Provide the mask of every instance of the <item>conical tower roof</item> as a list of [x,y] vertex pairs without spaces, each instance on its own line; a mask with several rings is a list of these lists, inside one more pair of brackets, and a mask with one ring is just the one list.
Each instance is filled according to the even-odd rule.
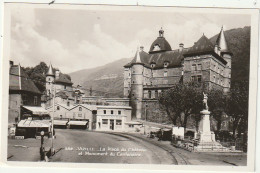
[[228,46],[226,40],[223,28],[223,25],[216,41],[216,43],[221,49],[220,48],[221,52],[229,52]]
[[50,76],[55,76],[54,71],[52,65],[53,64],[50,64],[48,70],[47,74],[45,75]]

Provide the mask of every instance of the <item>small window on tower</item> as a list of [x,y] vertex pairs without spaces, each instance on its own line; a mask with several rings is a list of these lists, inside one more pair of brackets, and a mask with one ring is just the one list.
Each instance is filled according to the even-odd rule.
[[199,64],[198,63],[197,70],[202,70],[202,66],[203,65]]
[[164,71],[164,77],[167,77],[167,71]]

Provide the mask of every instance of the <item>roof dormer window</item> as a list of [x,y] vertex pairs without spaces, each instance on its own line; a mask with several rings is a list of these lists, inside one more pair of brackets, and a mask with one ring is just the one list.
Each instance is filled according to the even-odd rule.
[[154,61],[152,62],[151,63],[151,68],[154,68],[156,64]]
[[168,60],[167,62],[166,60],[164,63],[164,68],[167,68],[169,64]]
[[159,44],[155,44],[157,45],[154,45],[153,50],[154,51],[160,51],[161,49]]

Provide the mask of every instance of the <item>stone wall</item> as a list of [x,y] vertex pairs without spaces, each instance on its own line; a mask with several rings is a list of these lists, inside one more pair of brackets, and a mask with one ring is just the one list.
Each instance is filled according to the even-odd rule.
[[14,124],[16,120],[20,119],[20,107],[22,102],[21,97],[21,95],[19,94],[9,94],[9,106],[8,121],[9,124]]

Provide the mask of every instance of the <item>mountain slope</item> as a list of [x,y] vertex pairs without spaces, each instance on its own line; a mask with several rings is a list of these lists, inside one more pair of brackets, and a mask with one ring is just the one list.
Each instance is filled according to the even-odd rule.
[[123,95],[123,66],[128,63],[131,59],[124,58],[102,66],[96,68],[90,69],[86,69],[70,73],[70,75],[74,84],[74,85],[81,84],[83,88],[87,89],[86,94],[87,95],[88,95],[90,91],[89,91],[91,87],[92,89],[92,94],[95,95],[101,95],[109,97],[122,97]]
[[[80,83],[86,90],[87,88],[86,95],[90,93],[89,89],[92,87],[93,92],[91,93],[94,95],[102,95],[108,97],[123,97],[123,66],[129,62],[130,62],[131,58],[127,59],[118,60],[103,66],[91,69],[80,70],[70,74],[71,78],[75,85]],[[232,60],[232,76],[231,83],[242,80],[248,80],[249,74],[250,47],[250,27],[241,28],[233,29],[225,31],[225,34],[230,51],[234,54]],[[215,44],[218,34],[209,39]]]
[[[224,32],[227,42],[229,48],[232,53],[233,53],[232,62],[231,67],[232,65],[231,78],[231,84],[237,81],[246,80],[250,79],[249,78],[249,72],[250,52],[250,30],[252,28],[247,26],[243,28],[232,29]],[[217,35],[210,39],[214,44],[217,38]]]

